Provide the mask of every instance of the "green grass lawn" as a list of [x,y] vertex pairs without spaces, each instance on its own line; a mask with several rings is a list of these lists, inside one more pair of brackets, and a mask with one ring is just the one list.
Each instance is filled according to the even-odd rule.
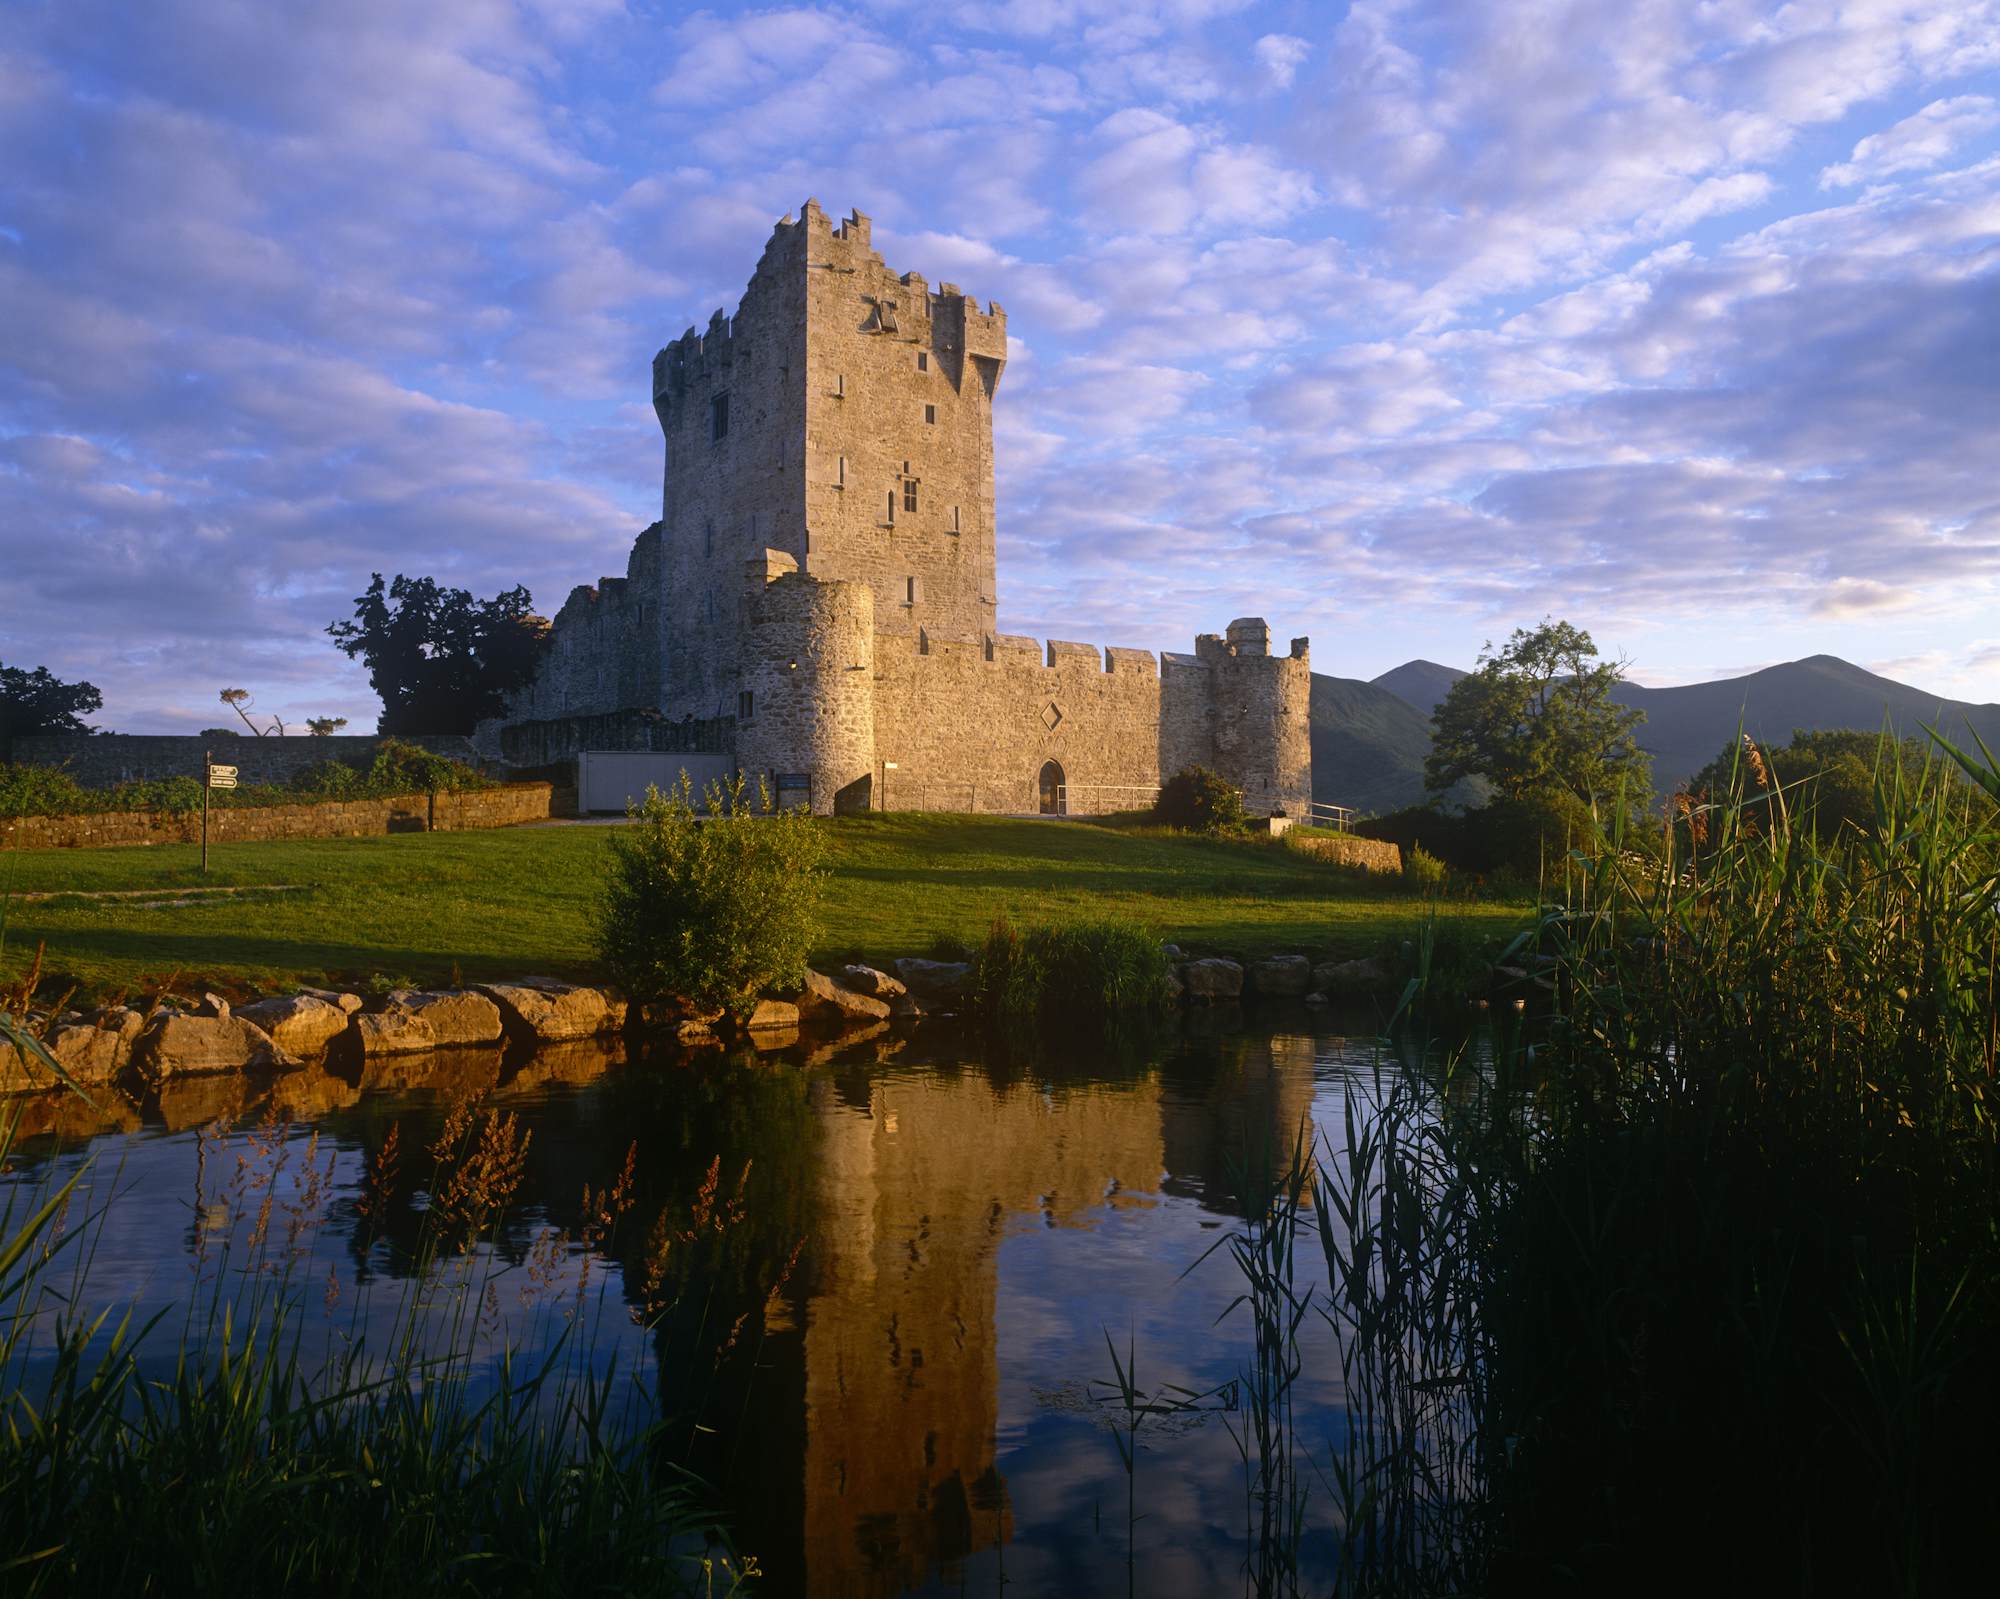
[[[536,973],[585,975],[590,969],[589,916],[608,851],[606,827],[576,826],[220,846],[203,877],[193,845],[0,854],[0,895],[7,896],[3,973],[17,977],[42,941],[50,968],[91,996],[150,989],[178,971],[182,992],[202,984],[238,994],[294,982],[477,979]],[[1373,953],[1415,921],[1417,907],[1397,882],[1376,883],[1266,842],[1162,836],[1079,823],[913,814],[829,820],[831,875],[817,959],[925,954],[940,937],[977,943],[998,914],[1024,925],[1084,916],[1133,918],[1193,951],[1247,956],[1292,949],[1346,956]],[[160,907],[83,898],[88,893],[221,886],[267,889],[294,889]],[[1475,902],[1466,909],[1501,933],[1518,923],[1526,907]]]

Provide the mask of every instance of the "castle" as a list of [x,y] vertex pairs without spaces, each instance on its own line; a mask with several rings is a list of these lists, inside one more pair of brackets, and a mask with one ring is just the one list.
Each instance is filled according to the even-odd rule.
[[1008,356],[1002,307],[885,266],[858,211],[837,226],[811,201],[776,226],[732,320],[718,310],[703,333],[690,329],[653,359],[653,404],[666,440],[662,516],[635,541],[626,576],[576,588],[557,615],[539,677],[476,736],[480,749],[515,766],[542,765],[598,750],[676,754],[697,778],[737,770],[820,813],[864,809],[1093,813],[1146,806],[1164,777],[1199,763],[1238,786],[1252,814],[1306,816],[1311,802],[1308,641],[1273,656],[1262,619],[1240,619],[1179,655],[998,634],[992,405]]

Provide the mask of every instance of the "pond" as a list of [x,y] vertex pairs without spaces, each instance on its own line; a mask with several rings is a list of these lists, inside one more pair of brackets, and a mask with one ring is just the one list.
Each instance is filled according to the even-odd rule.
[[[1369,1029],[1301,1009],[1274,1019],[1209,1018],[1139,1053],[1080,1048],[1054,1064],[996,1065],[954,1030],[891,1033],[763,1055],[626,1059],[623,1045],[568,1046],[506,1061],[493,1051],[317,1068],[272,1079],[188,1078],[92,1124],[73,1101],[32,1104],[6,1185],[21,1191],[88,1165],[72,1215],[89,1304],[164,1313],[147,1358],[170,1363],[182,1329],[259,1270],[295,1293],[304,1345],[329,1348],[388,1326],[414,1299],[426,1319],[472,1333],[481,1352],[553,1346],[664,1408],[684,1461],[710,1484],[738,1546],[758,1557],[768,1593],[830,1595],[1034,1592],[1211,1593],[1243,1589],[1251,1522],[1239,1377],[1252,1357],[1237,1268],[1216,1244],[1241,1225],[1245,1161],[1288,1157],[1299,1132],[1340,1131],[1344,1097],[1379,1061]],[[523,1177],[496,1240],[414,1282],[398,1240],[415,1237],[428,1145],[453,1102],[477,1092],[529,1137]],[[1337,1359],[1319,1317],[1306,1318],[1295,1418],[1301,1442],[1323,1460],[1344,1426]],[[1310,1500],[1299,1576],[1324,1589],[1335,1550],[1325,1494]],[[370,1169],[393,1128],[407,1179],[388,1215],[364,1220]],[[1129,1471],[1121,1369],[1143,1395],[1186,1394],[1141,1421]]]

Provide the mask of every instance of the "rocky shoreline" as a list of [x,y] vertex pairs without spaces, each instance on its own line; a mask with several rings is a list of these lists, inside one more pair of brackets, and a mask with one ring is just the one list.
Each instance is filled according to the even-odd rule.
[[[796,1045],[806,1032],[838,1032],[960,1013],[974,976],[971,963],[906,957],[889,963],[894,971],[858,964],[808,972],[797,994],[762,999],[744,1016],[681,1007],[640,1013],[613,989],[540,976],[432,990],[397,989],[371,1000],[348,990],[310,988],[235,1005],[212,993],[189,1005],[162,1002],[145,1011],[122,1005],[24,1018],[65,1072],[84,1087],[128,1085],[153,1088],[181,1078],[256,1071],[293,1071],[338,1058],[373,1063],[445,1052],[496,1050],[511,1044],[535,1050],[639,1032],[690,1048],[721,1047],[738,1038],[766,1051]],[[1396,976],[1382,958],[1318,963],[1299,953],[1246,962],[1215,956],[1190,958],[1169,944],[1171,994],[1180,1004],[1202,1006],[1254,997],[1299,1000],[1314,1006],[1384,992]],[[44,1062],[12,1045],[0,1042],[0,1094],[32,1093],[58,1086]]]

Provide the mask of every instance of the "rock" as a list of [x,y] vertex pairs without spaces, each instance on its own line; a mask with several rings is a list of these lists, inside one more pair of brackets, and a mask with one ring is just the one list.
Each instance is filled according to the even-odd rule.
[[120,1005],[101,1008],[85,1013],[82,1019],[95,1026],[117,1032],[128,1046],[136,1041],[145,1024],[145,1013],[130,1007]]
[[237,1008],[235,1014],[265,1030],[279,1047],[302,1059],[317,1058],[349,1026],[349,1014],[345,1009],[306,993],[288,997],[267,999]]
[[1189,997],[1196,1000],[1235,999],[1241,995],[1244,977],[1243,968],[1236,962],[1220,958],[1208,958],[1184,963],[1178,973]]
[[918,999],[905,991],[890,1000],[892,1017],[899,1019],[920,1019],[929,1013]]
[[133,1050],[133,1058],[146,1075],[157,1080],[183,1075],[233,1071],[254,1067],[295,1066],[300,1063],[277,1045],[268,1033],[251,1022],[234,1016],[202,1017],[163,1011],[140,1036]]
[[894,963],[898,976],[909,992],[928,1006],[950,1006],[963,1000],[972,978],[972,965],[968,962],[949,962],[904,957]]
[[752,1032],[779,1029],[796,1029],[800,1019],[800,1007],[789,1002],[771,999],[760,999],[743,1022],[744,1027]]
[[126,1065],[131,1051],[131,1041],[116,1029],[87,1024],[58,1027],[49,1047],[52,1053],[73,1080],[86,1084],[107,1083],[116,1078]]
[[527,977],[516,982],[483,984],[480,991],[497,1004],[509,1025],[547,1042],[571,1040],[623,1029],[627,1018],[627,1003],[616,991],[573,984],[546,977]]
[[1277,997],[1299,997],[1307,993],[1311,985],[1313,973],[1310,961],[1304,955],[1282,955],[1258,961],[1249,966],[1248,976],[1252,989],[1259,995]]
[[380,1013],[366,1013],[353,1018],[353,1025],[365,1059],[385,1055],[427,1053],[437,1049],[437,1038],[429,1018],[403,1010],[391,1010]]
[[302,996],[320,1000],[335,1006],[350,1016],[362,1009],[363,1001],[359,995],[343,991],[310,987],[299,990]]
[[431,1029],[434,1047],[458,1047],[494,1044],[500,1041],[503,1029],[501,1008],[485,993],[467,989],[433,991],[398,990],[390,994],[384,1011],[423,1019]]
[[801,1011],[811,1010],[834,1013],[856,1019],[884,1019],[890,1015],[890,1007],[886,1002],[869,995],[860,994],[816,970],[807,969],[804,990],[798,1002]]
[[699,1046],[716,1045],[720,1042],[711,1024],[699,1018],[684,1018],[673,1025],[673,1035],[676,1042],[684,1046]]
[[838,975],[843,984],[856,992],[885,1000],[892,1000],[909,992],[905,983],[878,969],[862,964],[853,964],[843,967]]
[[1310,992],[1304,996],[1304,1003],[1310,1007],[1327,1007],[1331,1002],[1325,993],[1318,992]]
[[1169,996],[1173,1001],[1178,1002],[1184,999],[1186,994],[1186,987],[1178,969],[1170,969],[1166,977],[1167,991]]
[[1177,963],[1185,958],[1184,952],[1178,945],[1171,943],[1164,943],[1161,948],[1169,961]]
[[1395,985],[1396,976],[1388,961],[1380,956],[1325,964],[1312,968],[1312,990],[1324,994],[1369,994],[1381,992]]
[[205,992],[194,1007],[193,1014],[198,1017],[216,1019],[227,1019],[231,1014],[231,1007],[228,1001],[213,993]]

